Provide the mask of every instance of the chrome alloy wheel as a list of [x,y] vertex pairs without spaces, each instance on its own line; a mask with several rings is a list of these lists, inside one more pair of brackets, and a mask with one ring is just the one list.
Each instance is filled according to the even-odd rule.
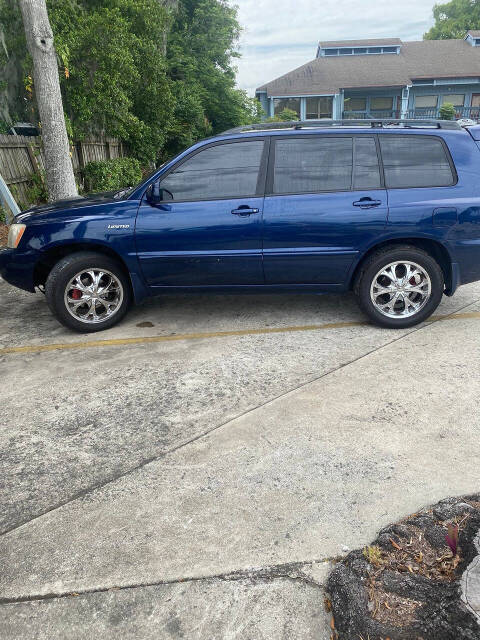
[[112,272],[95,268],[83,270],[74,276],[67,285],[64,296],[65,305],[70,314],[77,320],[90,324],[103,322],[115,314],[123,303],[124,293],[122,285],[118,278]]
[[373,279],[370,291],[371,300],[375,309],[383,315],[392,318],[403,318],[410,317],[418,313],[427,303],[431,295],[431,280],[425,269],[416,263],[405,261],[397,261],[389,264],[382,268]]

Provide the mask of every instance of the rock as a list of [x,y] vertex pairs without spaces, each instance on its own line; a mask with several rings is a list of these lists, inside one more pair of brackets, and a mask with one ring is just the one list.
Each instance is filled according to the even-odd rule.
[[447,532],[445,528],[436,525],[433,525],[425,527],[424,532],[424,536],[428,543],[435,548],[440,550],[447,547],[446,538],[446,534]]
[[435,524],[434,520],[431,515],[424,513],[418,513],[413,516],[408,518],[408,524],[422,528],[433,525]]
[[474,512],[476,510],[471,505],[463,501],[451,502],[446,500],[439,503],[433,510],[433,514],[438,520],[442,521],[453,520],[455,517]]
[[[361,550],[352,551],[346,558],[335,566],[327,581],[327,588],[332,604],[332,611],[339,640],[351,640],[362,637],[371,640],[381,640],[385,638],[392,640],[480,640],[480,626],[475,615],[467,607],[461,599],[461,578],[467,567],[478,554],[475,539],[480,529],[480,511],[465,502],[466,498],[450,498],[399,523],[385,527],[371,544],[392,550],[391,538],[398,543],[412,535],[411,525],[422,530],[426,541],[435,549],[446,547],[445,530],[437,521],[444,522],[460,515],[470,515],[461,528],[459,537],[461,560],[456,569],[454,580],[432,578],[386,567],[381,571],[369,565]],[[375,587],[377,591],[407,600],[415,607],[412,617],[406,617],[403,626],[401,617],[392,617],[389,624],[373,618],[376,608],[369,600],[370,577],[375,574]],[[383,616],[382,621],[390,618]]]

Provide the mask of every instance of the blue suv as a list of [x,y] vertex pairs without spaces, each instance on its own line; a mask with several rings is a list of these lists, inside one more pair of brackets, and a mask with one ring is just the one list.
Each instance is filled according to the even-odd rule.
[[480,279],[480,125],[464,129],[453,121],[361,121],[272,123],[240,127],[196,144],[163,166],[141,184],[127,190],[36,207],[18,215],[10,228],[8,248],[0,252],[0,276],[17,287],[32,292],[37,288],[45,292],[49,307],[63,325],[82,332],[92,332],[111,327],[123,317],[132,301],[171,291],[258,292],[296,291],[317,293],[355,291],[362,309],[375,324],[393,328],[410,327],[425,320],[436,308],[444,294],[451,296],[459,285]]

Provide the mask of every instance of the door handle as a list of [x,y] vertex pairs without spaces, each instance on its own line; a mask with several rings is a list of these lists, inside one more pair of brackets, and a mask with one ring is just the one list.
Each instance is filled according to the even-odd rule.
[[382,201],[378,200],[374,200],[368,197],[364,197],[359,200],[353,202],[353,206],[354,206],[362,208],[369,208],[376,207],[382,204]]
[[250,216],[248,215],[259,213],[259,209],[257,208],[251,208],[244,206],[246,207],[240,207],[231,211],[232,215],[237,215],[243,217]]

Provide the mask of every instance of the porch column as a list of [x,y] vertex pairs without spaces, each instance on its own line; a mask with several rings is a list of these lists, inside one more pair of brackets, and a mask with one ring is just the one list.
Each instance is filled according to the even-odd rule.
[[300,100],[300,119],[301,121],[305,121],[306,119],[306,99],[305,97],[301,97]]
[[400,117],[403,119],[408,118],[409,102],[409,94],[410,86],[408,85],[402,89],[401,106],[401,112]]
[[333,101],[333,111],[332,116],[334,120],[340,120],[343,118],[344,102],[344,92],[342,89],[339,94],[335,94]]

